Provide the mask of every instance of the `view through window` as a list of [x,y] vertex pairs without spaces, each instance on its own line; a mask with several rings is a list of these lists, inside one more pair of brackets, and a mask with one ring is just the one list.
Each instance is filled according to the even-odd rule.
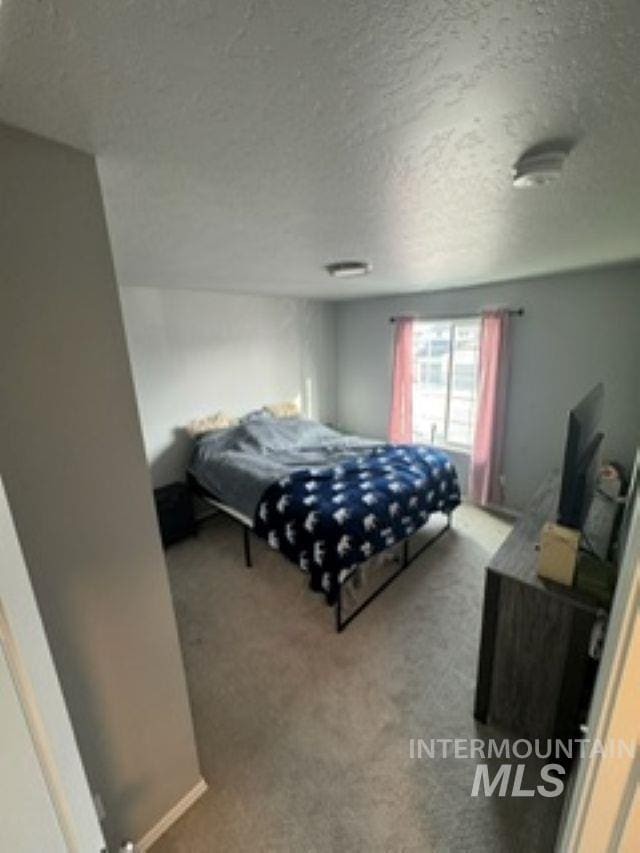
[[479,356],[480,319],[471,318],[451,321],[416,321],[414,325],[413,343],[414,353],[413,418],[414,441],[457,446],[463,448],[470,448],[472,444],[476,409]]

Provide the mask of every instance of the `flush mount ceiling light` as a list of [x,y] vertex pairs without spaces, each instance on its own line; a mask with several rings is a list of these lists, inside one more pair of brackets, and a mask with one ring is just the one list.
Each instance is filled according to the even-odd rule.
[[513,185],[518,188],[525,188],[543,186],[557,180],[561,173],[563,165],[569,153],[569,148],[565,142],[562,146],[549,146],[543,148],[539,146],[524,153],[512,168]]
[[330,263],[325,266],[326,271],[331,275],[338,278],[345,278],[361,276],[368,274],[372,270],[372,266],[369,262],[348,260],[349,261],[339,261]]

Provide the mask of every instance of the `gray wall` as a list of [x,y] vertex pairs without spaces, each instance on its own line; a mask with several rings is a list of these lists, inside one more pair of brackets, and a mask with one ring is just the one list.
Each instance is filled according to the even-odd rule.
[[184,289],[123,288],[120,294],[147,455],[156,486],[183,477],[191,443],[182,427],[193,418],[222,410],[236,417],[267,403],[298,398],[308,415],[329,422],[334,421],[336,404],[335,317],[333,304],[290,298],[244,296]]
[[[605,420],[605,454],[629,464],[640,433],[640,267],[621,267],[486,286],[394,297],[343,302],[338,304],[338,422],[342,427],[376,437],[386,436],[390,396],[391,353],[393,328],[388,321],[391,314],[415,313],[420,315],[475,312],[485,307],[501,305],[526,308],[524,317],[514,319],[505,452],[506,504],[513,509],[523,508],[546,471],[560,463],[568,409],[600,379],[606,387]],[[465,456],[457,457],[466,478]]]
[[200,779],[187,694],[163,556],[159,542],[94,159],[88,156],[22,132],[0,127],[0,256],[2,260],[2,309],[0,313],[0,467],[91,788],[101,796],[107,811],[106,836],[113,846],[124,837],[139,838]]

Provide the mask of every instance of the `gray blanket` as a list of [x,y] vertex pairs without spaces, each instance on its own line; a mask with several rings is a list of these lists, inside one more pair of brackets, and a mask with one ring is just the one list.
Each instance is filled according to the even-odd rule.
[[208,433],[196,440],[188,470],[198,483],[219,500],[253,520],[255,509],[263,493],[270,484],[297,469],[337,464],[360,450],[377,446],[380,442],[340,433],[315,421],[299,418],[275,418],[267,414],[258,416],[231,428]]

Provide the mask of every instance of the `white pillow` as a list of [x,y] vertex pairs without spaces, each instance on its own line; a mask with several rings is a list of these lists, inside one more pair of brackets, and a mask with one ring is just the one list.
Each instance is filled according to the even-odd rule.
[[228,428],[237,425],[239,419],[230,417],[222,412],[217,412],[215,414],[195,419],[186,424],[185,429],[188,434],[192,437],[196,437],[212,430]]

